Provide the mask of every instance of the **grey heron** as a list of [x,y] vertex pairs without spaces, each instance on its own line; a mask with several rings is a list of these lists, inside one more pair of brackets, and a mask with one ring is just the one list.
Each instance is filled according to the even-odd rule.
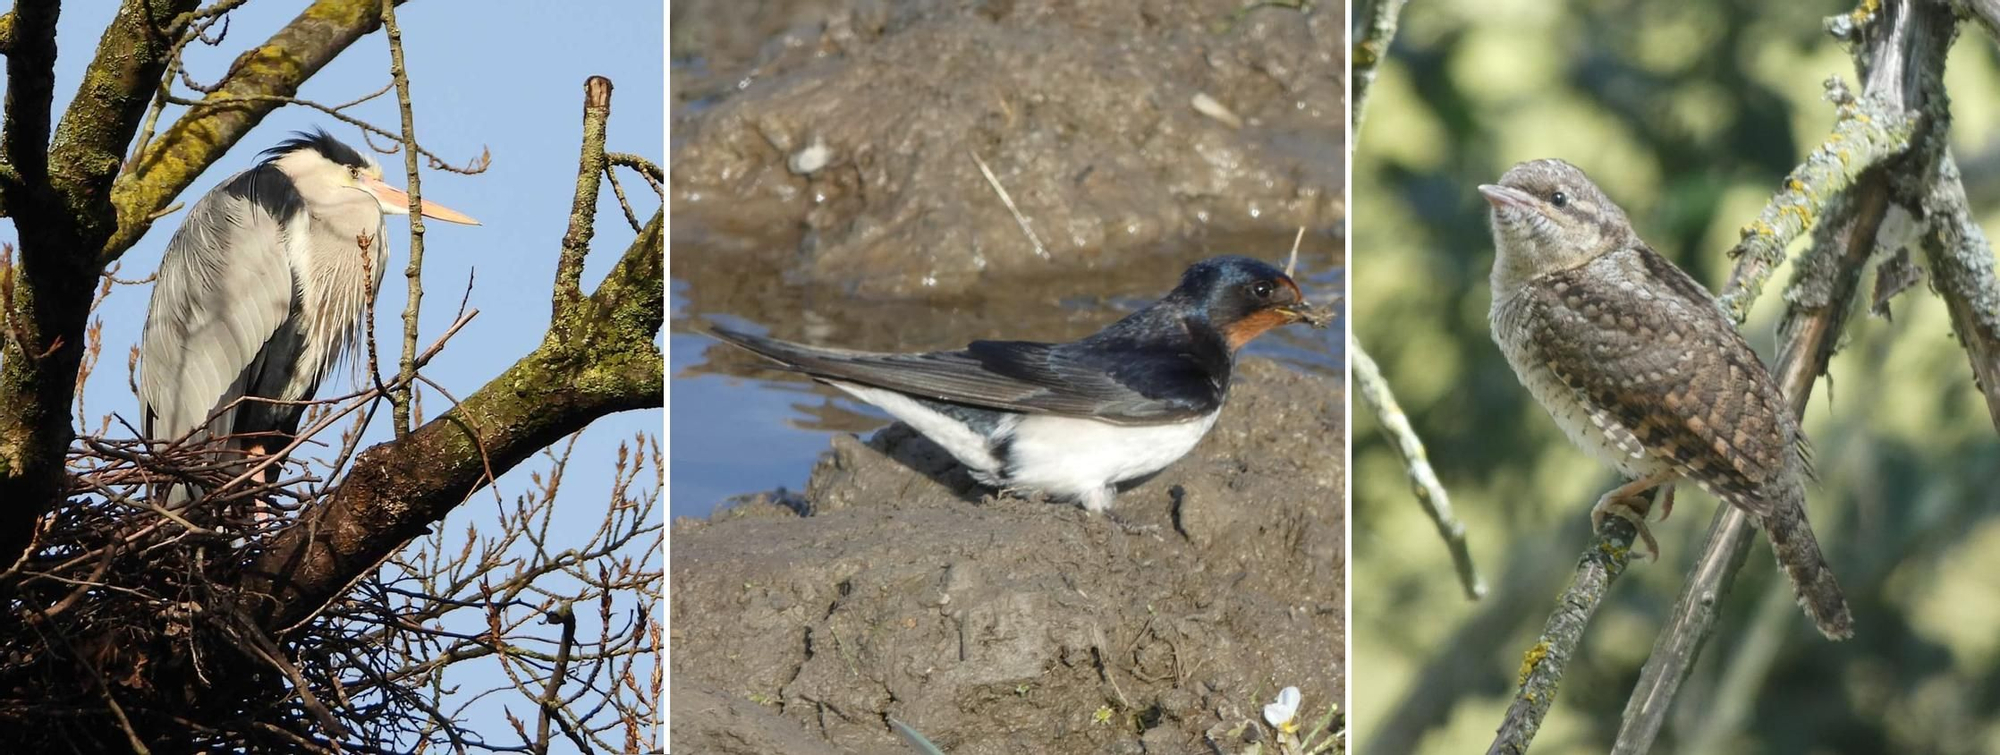
[[[384,181],[377,162],[320,130],[298,133],[261,154],[259,164],[230,178],[195,202],[167,246],[152,294],[141,345],[138,384],[143,435],[153,443],[225,439],[227,452],[249,459],[281,446],[296,432],[304,406],[295,402],[310,398],[338,361],[358,344],[368,299],[375,294],[388,260],[385,215],[409,214],[409,195]],[[420,205],[423,216],[454,223],[477,224],[472,218],[426,200]],[[183,486],[174,486],[168,497],[181,500],[193,493]]]

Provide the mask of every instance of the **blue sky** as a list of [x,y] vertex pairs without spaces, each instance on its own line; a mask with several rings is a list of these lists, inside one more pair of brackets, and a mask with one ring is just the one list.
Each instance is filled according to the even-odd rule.
[[[428,223],[422,343],[429,344],[450,322],[469,272],[477,275],[469,306],[479,313],[426,372],[459,397],[471,393],[534,347],[547,327],[550,285],[576,179],[583,79],[592,74],[607,75],[615,84],[608,148],[664,162],[664,4],[651,0],[580,2],[453,2],[418,0],[399,9],[420,142],[449,161],[463,163],[490,148],[492,169],[475,177],[425,171],[422,195],[482,220],[482,228]],[[576,517],[558,517],[554,539],[586,536],[599,519],[609,492],[611,459],[619,442],[641,432],[659,436],[664,416],[655,410],[620,414],[599,421],[585,433],[566,477],[562,500],[575,503]],[[127,385],[126,356],[139,337],[150,288],[124,287],[99,312],[105,323],[103,362],[86,387],[90,426],[107,410],[132,418],[136,403]],[[180,197],[189,204],[291,132],[320,126],[366,153],[357,130],[310,109],[289,107],[274,113]],[[307,84],[299,96],[326,103],[347,102],[389,82],[387,41],[380,31],[357,42]],[[257,2],[233,12],[227,38],[219,48],[191,45],[187,65],[198,83],[218,80],[234,57],[289,22],[303,3]],[[59,26],[58,113],[65,106],[117,3],[66,3]],[[593,287],[634,236],[606,186],[585,283]],[[408,225],[395,218],[389,225],[393,256],[377,308],[378,332],[400,333]],[[181,216],[163,218],[124,258],[123,277],[151,275]],[[400,123],[393,94],[352,109],[350,114],[394,130]],[[449,534],[494,515],[491,494],[481,494],[443,525]],[[660,204],[643,182],[626,172],[626,191],[643,221]],[[474,723],[499,742],[510,737],[496,707],[486,706]],[[527,472],[549,466],[536,458],[500,480],[509,497],[525,488]],[[390,181],[402,185],[402,157],[378,156]],[[532,704],[500,695],[519,715],[530,716]],[[14,241],[12,222],[0,220],[0,240]],[[370,432],[378,439],[387,433],[386,410]],[[448,405],[433,395],[424,404],[432,414]],[[476,679],[463,679],[469,688],[489,686]],[[170,107],[161,129],[179,110]]]

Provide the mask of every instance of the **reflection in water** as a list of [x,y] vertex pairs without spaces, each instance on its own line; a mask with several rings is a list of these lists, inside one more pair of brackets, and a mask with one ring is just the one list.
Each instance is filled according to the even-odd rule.
[[[764,238],[755,246],[742,235],[709,235],[676,224],[671,247],[673,284],[670,348],[672,516],[705,517],[730,497],[782,488],[799,491],[833,432],[867,433],[890,422],[885,413],[797,374],[773,369],[763,359],[700,334],[697,323],[719,322],[814,345],[882,351],[921,351],[958,348],[976,339],[1064,341],[1080,338],[1167,293],[1187,265],[1207,257],[1235,252],[1282,264],[1293,237],[1289,234],[1215,236],[1166,252],[1132,254],[1132,264],[1091,274],[992,284],[968,295],[922,300],[871,301],[841,291],[787,284],[783,270],[794,240]],[[1343,374],[1344,319],[1321,331],[1299,326],[1280,329],[1250,344],[1245,353],[1337,379]],[[1346,290],[1340,237],[1310,232],[1301,247],[1298,277],[1310,300],[1323,303]]]

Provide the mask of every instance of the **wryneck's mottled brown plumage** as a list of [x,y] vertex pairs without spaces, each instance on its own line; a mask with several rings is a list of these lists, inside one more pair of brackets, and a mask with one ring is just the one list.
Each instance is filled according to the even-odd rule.
[[1810,474],[1801,430],[1773,379],[1710,293],[1642,241],[1623,212],[1578,167],[1551,159],[1522,163],[1509,170],[1497,184],[1478,187],[1492,206],[1490,221],[1497,252],[1491,276],[1493,302],[1489,317],[1492,333],[1521,382],[1574,442],[1631,480],[1599,500],[1592,517],[1614,514],[1632,520],[1650,546],[1653,542],[1643,523],[1648,505],[1636,496],[1651,488],[1684,479],[1754,516],[1772,541],[1778,562],[1792,581],[1802,606],[1824,635],[1838,640],[1852,635],[1851,615],[1806,519],[1804,485]]

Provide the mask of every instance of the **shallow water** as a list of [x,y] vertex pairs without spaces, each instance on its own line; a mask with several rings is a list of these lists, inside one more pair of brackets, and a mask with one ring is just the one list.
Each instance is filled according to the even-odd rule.
[[[834,432],[866,434],[892,421],[876,408],[792,373],[769,369],[763,360],[697,332],[696,323],[715,322],[817,345],[884,351],[920,351],[956,348],[980,338],[1064,341],[1087,335],[1165,294],[1192,261],[1223,254],[1243,254],[1282,264],[1292,244],[1292,233],[1214,235],[1163,249],[1134,250],[1117,269],[987,285],[971,295],[919,300],[866,301],[837,290],[786,283],[785,267],[797,240],[692,229],[676,223],[670,251],[672,256],[670,514],[704,518],[732,497],[777,489],[800,490]],[[1340,378],[1344,361],[1344,317],[1323,330],[1294,325],[1266,335],[1246,348],[1248,356],[1274,359],[1298,370]],[[1300,247],[1298,279],[1311,301],[1325,303],[1346,290],[1342,239],[1335,233],[1308,233]]]

